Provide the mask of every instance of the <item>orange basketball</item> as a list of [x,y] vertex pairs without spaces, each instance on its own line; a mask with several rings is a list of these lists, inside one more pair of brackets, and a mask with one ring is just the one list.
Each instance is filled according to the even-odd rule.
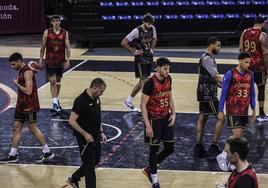
[[39,64],[35,61],[30,61],[28,64],[29,68],[35,73],[37,73],[40,69]]

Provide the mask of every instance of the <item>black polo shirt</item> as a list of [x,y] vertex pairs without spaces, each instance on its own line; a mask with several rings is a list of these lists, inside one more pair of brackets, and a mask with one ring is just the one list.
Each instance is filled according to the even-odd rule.
[[[78,123],[81,128],[93,136],[95,142],[98,142],[100,139],[100,135],[101,115],[101,102],[99,98],[100,97],[98,97],[94,99],[89,96],[86,91],[82,93],[75,99],[72,110],[74,112],[79,116],[77,120]],[[83,137],[80,133],[75,130],[74,131],[74,135],[79,137]]]

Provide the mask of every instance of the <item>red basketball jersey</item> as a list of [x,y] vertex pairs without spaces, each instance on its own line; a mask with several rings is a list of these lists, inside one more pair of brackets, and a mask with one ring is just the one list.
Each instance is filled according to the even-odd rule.
[[263,59],[263,53],[259,39],[261,32],[261,30],[259,29],[251,28],[244,30],[243,39],[243,51],[249,52],[251,55],[250,70],[255,71],[266,71]]
[[[34,73],[32,78],[33,80],[33,86],[31,95],[28,95],[24,93],[19,89],[18,90],[18,94],[16,108],[17,111],[23,113],[33,112],[37,112],[40,108],[39,106],[39,102],[36,82],[35,75]],[[19,71],[18,82],[20,85],[25,86],[25,84],[24,73],[29,70],[31,71],[31,69],[26,65]]]
[[47,30],[49,31],[48,32],[46,44],[46,60],[45,60],[47,68],[62,68],[65,61],[65,50],[66,46],[65,44],[66,32],[65,30],[61,28],[60,32],[57,34],[54,32],[52,28],[51,28]]
[[245,71],[245,75],[241,75],[235,67],[233,70],[232,68],[232,80],[230,84],[228,95],[226,102],[226,113],[229,115],[248,115],[248,110],[250,102],[250,86],[252,77],[252,73],[249,71]]
[[159,119],[165,117],[169,112],[170,105],[169,102],[169,92],[171,89],[171,82],[170,77],[168,77],[164,78],[164,82],[162,84],[155,75],[150,78],[153,82],[154,88],[152,95],[151,95],[147,104],[147,108],[149,117],[151,119]]

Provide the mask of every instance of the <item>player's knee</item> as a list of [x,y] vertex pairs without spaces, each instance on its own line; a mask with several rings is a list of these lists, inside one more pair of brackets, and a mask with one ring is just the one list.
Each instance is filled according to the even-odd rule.
[[265,85],[262,85],[258,86],[258,101],[264,101],[265,97]]
[[151,144],[150,149],[150,153],[157,153],[159,150],[159,146],[152,146]]
[[14,134],[20,134],[22,130],[22,127],[18,126],[15,126],[13,129]]
[[164,151],[165,149],[166,153],[170,154],[174,153],[174,143],[167,143],[165,146]]
[[50,80],[51,87],[52,86],[56,86],[57,82],[55,79],[54,79]]

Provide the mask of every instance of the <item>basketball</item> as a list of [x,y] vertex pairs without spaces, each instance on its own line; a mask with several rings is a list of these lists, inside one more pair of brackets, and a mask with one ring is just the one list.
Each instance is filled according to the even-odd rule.
[[35,73],[37,73],[40,69],[39,64],[35,61],[30,61],[28,64],[29,68]]

